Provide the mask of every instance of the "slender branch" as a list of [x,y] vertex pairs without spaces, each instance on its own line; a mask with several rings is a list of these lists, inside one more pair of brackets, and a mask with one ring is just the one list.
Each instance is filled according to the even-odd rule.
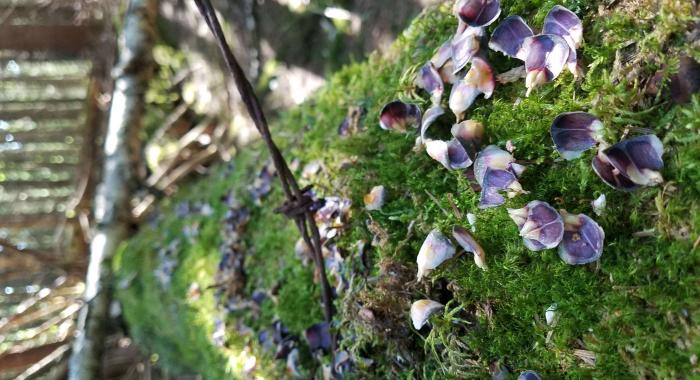
[[[251,84],[246,77],[243,70],[234,56],[230,47],[227,42],[214,9],[209,0],[194,0],[200,12],[205,19],[214,36],[217,44],[232,75],[240,95],[257,129],[261,135],[270,153],[282,185],[287,201],[283,209],[288,210],[286,215],[294,220],[303,239],[314,254],[315,265],[320,274],[322,299],[326,322],[332,323],[333,314],[332,293],[326,274],[319,232],[313,216],[313,212],[309,208],[309,195],[299,187],[284,158],[272,137],[263,110]],[[335,355],[335,334],[332,334],[331,356]]]

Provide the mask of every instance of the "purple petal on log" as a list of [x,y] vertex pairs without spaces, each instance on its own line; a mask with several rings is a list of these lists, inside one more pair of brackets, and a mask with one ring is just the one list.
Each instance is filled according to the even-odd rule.
[[311,353],[320,349],[324,350],[325,352],[329,352],[331,347],[331,336],[329,324],[326,322],[323,322],[313,325],[305,330],[304,335],[309,347]]
[[452,57],[452,40],[448,40],[440,46],[437,51],[433,56],[430,61],[435,68],[438,69],[442,68]]
[[501,149],[494,145],[489,145],[477,155],[474,165],[474,172],[477,183],[483,187],[483,183],[486,172],[489,168],[494,169],[507,170],[515,160],[511,154],[506,151]]
[[479,27],[487,26],[495,21],[499,17],[501,10],[500,5],[500,1],[496,0],[459,0],[456,4],[456,13],[460,20],[470,26]]
[[418,87],[423,89],[430,94],[432,103],[435,104],[439,104],[444,90],[444,85],[439,73],[432,64],[433,63],[428,62],[418,72],[415,83]]
[[678,104],[689,103],[693,94],[700,92],[700,64],[691,57],[684,55],[680,57],[679,69],[677,74],[671,77],[670,86],[671,97],[674,102]]
[[420,133],[421,139],[423,142],[430,140],[426,136],[427,131],[434,121],[438,119],[446,111],[438,105],[435,105],[427,110],[422,121],[421,129]]
[[659,172],[664,166],[662,157],[663,153],[663,143],[654,135],[644,135],[622,141],[604,150],[604,153],[611,165],[626,177],[636,184],[646,186],[654,186],[664,181]]
[[454,225],[452,232],[454,238],[463,249],[467,252],[474,254],[474,260],[477,265],[480,269],[487,270],[485,252],[481,246],[466,229],[460,226]]
[[603,229],[591,218],[583,214],[570,214],[562,210],[565,226],[565,230],[563,238],[559,247],[559,255],[562,260],[571,265],[577,265],[590,263],[598,260],[602,254],[605,235]]
[[524,41],[522,49],[526,52],[527,56],[525,63],[527,73],[526,78],[527,95],[536,87],[552,80],[559,76],[567,62],[569,53],[569,47],[565,40],[559,36],[551,34],[543,34],[528,38]]
[[478,52],[480,48],[480,41],[484,33],[484,29],[477,27],[467,27],[463,32],[455,36],[452,41],[452,59],[454,63],[453,73],[456,73],[462,70],[472,59]]
[[520,16],[508,16],[493,32],[488,45],[491,49],[502,53],[507,56],[525,61],[527,57],[527,53],[523,53],[521,49],[525,40],[529,37],[535,36],[533,31]]
[[554,120],[550,129],[551,135],[556,148],[565,160],[571,160],[577,158],[585,151],[595,146],[602,138],[603,124],[594,116],[588,113],[582,112],[569,112],[558,115]]
[[458,119],[461,119],[461,115],[471,106],[478,95],[483,93],[485,98],[489,98],[492,94],[495,87],[495,81],[492,68],[488,62],[484,59],[479,57],[472,58],[472,65],[465,78],[453,86],[449,100],[449,106]]
[[609,186],[618,190],[630,192],[641,187],[633,182],[611,164],[607,156],[603,152],[599,151],[592,161],[592,166],[596,174]]
[[413,104],[409,104],[399,101],[393,101],[384,106],[380,114],[380,127],[383,129],[404,132],[410,127],[417,127],[421,121],[421,113],[419,107]]
[[517,380],[543,380],[537,372],[531,370],[527,370],[520,373]]
[[508,209],[509,215],[519,228],[520,234],[523,238],[528,249],[535,251],[556,247],[560,242],[564,233],[564,224],[562,218],[557,211],[546,202],[538,201],[532,201],[521,209]]

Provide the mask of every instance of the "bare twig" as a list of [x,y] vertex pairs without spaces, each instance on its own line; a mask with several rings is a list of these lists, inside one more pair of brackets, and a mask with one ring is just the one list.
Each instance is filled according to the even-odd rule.
[[[314,203],[308,189],[300,189],[284,158],[272,138],[263,110],[251,84],[246,77],[243,70],[234,56],[230,47],[227,42],[214,9],[209,0],[194,0],[212,32],[235,82],[240,95],[254,123],[270,153],[282,185],[287,201],[284,206],[275,211],[283,213],[295,222],[303,239],[314,254],[315,265],[320,274],[322,299],[326,322],[332,323],[333,309],[331,288],[327,278],[322,251],[320,235],[314,219],[311,207]],[[335,334],[332,334],[331,345],[331,356],[335,355]]]

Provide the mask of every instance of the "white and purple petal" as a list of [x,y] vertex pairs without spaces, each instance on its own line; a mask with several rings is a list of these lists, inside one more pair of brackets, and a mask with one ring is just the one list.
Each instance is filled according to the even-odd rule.
[[531,370],[527,370],[520,373],[517,379],[518,380],[543,380],[537,372]]
[[311,326],[304,331],[304,335],[309,347],[309,350],[312,352],[319,350],[324,350],[325,352],[329,352],[331,348],[331,334],[329,324],[326,322],[322,322]]
[[587,264],[598,260],[602,254],[605,235],[603,229],[591,218],[583,214],[570,214],[563,210],[561,211],[565,225],[565,230],[563,238],[559,247],[559,255],[562,260],[571,265],[578,265]]
[[587,150],[593,147],[602,140],[602,136],[603,124],[595,116],[585,112],[569,112],[558,115],[554,120],[550,129],[551,135],[556,148],[565,160],[571,160],[578,157]]
[[444,109],[438,105],[434,105],[426,111],[422,121],[420,133],[420,137],[423,142],[430,140],[426,136],[427,131],[430,127],[440,116],[444,114]]
[[448,40],[440,46],[436,52],[433,56],[430,61],[435,68],[439,70],[441,68],[452,58],[452,40]]
[[478,95],[483,93],[486,100],[491,96],[495,87],[495,80],[492,67],[485,59],[476,56],[472,60],[472,65],[463,80],[454,85],[450,94],[449,103],[450,108],[459,120],[464,112],[471,106]]
[[446,168],[449,170],[463,169],[468,167],[472,164],[472,160],[466,150],[457,139],[454,138],[449,141],[435,140],[428,140],[424,142],[426,146],[426,151],[430,157],[441,163]]
[[526,52],[521,49],[525,40],[529,37],[535,36],[533,31],[520,16],[510,16],[503,20],[493,32],[488,45],[491,49],[502,53],[507,56],[525,61],[527,57]]
[[555,247],[561,242],[564,232],[564,224],[562,218],[556,210],[546,202],[538,201],[532,201],[521,209],[508,209],[509,216],[518,226],[520,233],[524,240],[526,247],[533,251],[537,251]]
[[454,238],[463,249],[467,252],[474,254],[474,260],[476,265],[483,270],[487,270],[486,259],[486,255],[484,250],[481,246],[466,229],[460,226],[454,226],[452,232]]
[[622,141],[604,150],[604,153],[611,165],[626,177],[636,184],[644,186],[654,186],[664,181],[659,171],[664,167],[662,156],[663,154],[663,143],[654,135],[644,135]]
[[477,156],[474,165],[474,172],[477,183],[483,187],[484,177],[488,168],[505,170],[509,169],[515,160],[511,154],[494,145],[489,145],[480,152]]
[[582,41],[583,26],[581,21],[576,14],[563,6],[557,5],[550,10],[545,19],[542,34],[553,34],[558,35],[565,39],[570,48],[570,51],[567,63],[569,69],[574,75],[578,75],[577,60],[577,55],[576,50],[580,45]]
[[432,63],[428,62],[418,72],[415,83],[420,88],[421,88],[430,94],[432,103],[435,104],[439,104],[444,91],[444,85],[439,73]]
[[527,57],[525,61],[526,71],[526,83],[527,91],[526,96],[536,87],[557,78],[564,68],[567,62],[569,54],[569,47],[566,41],[560,36],[551,34],[543,34],[528,38],[524,41],[522,49],[527,53]]
[[452,41],[452,59],[454,63],[453,72],[456,73],[462,70],[472,59],[479,51],[481,43],[480,41],[484,34],[484,28],[476,27],[467,27],[464,31],[456,35]]
[[458,0],[455,7],[455,10],[460,20],[470,26],[477,27],[481,27],[489,25],[495,21],[499,16],[501,12],[500,4],[500,0]]
[[628,177],[613,166],[610,162],[608,157],[600,150],[598,154],[593,157],[592,164],[594,171],[602,181],[609,186],[618,190],[630,192],[637,189],[641,186],[631,181]]
[[421,122],[421,112],[418,106],[413,104],[408,104],[397,100],[389,103],[384,106],[380,114],[380,127],[383,129],[404,132],[410,127],[417,127]]

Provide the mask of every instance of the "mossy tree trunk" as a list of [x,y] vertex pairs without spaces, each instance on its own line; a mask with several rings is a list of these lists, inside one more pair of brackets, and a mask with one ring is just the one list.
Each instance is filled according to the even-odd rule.
[[110,300],[109,282],[111,277],[110,260],[117,247],[128,235],[130,215],[129,201],[134,174],[132,156],[141,152],[136,143],[144,108],[144,96],[152,70],[151,50],[154,42],[157,0],[131,0],[127,9],[120,41],[119,61],[115,73],[115,83],[105,141],[101,182],[96,192],[94,207],[96,230],[90,245],[90,261],[86,278],[85,305],[81,311],[78,322],[79,333],[76,337],[70,362],[69,379],[100,379],[101,356],[103,350]]

